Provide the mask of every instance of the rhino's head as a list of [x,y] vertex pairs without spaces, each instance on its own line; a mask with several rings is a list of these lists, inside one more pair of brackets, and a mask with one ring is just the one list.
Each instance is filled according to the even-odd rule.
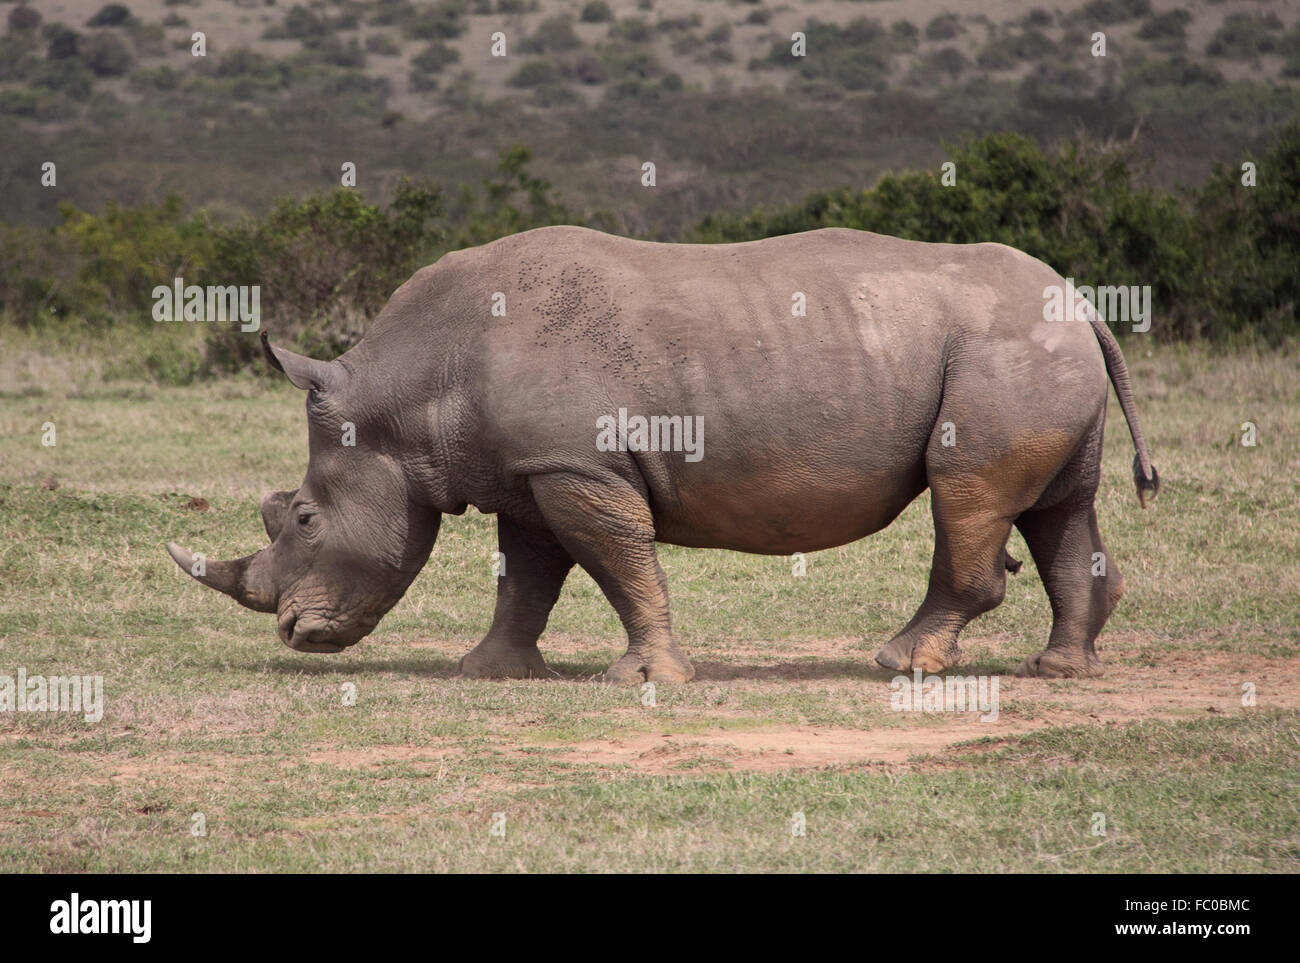
[[[441,515],[418,499],[390,445],[382,437],[382,416],[368,421],[366,407],[349,400],[348,372],[340,362],[320,362],[269,345],[263,333],[263,346],[270,362],[300,388],[308,390],[310,457],[305,479],[299,490],[268,493],[261,501],[261,513],[271,544],[254,554],[232,561],[200,560],[173,542],[167,548],[173,559],[191,576],[255,611],[276,613],[280,639],[293,649],[306,652],[337,652],[366,636],[402,595],[426,562],[437,534]],[[344,444],[349,421],[354,425],[355,445]]]

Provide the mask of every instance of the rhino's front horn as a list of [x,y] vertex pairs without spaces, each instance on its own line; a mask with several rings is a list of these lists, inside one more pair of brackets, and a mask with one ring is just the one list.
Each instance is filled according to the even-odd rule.
[[230,596],[242,605],[255,611],[273,613],[277,611],[277,597],[270,571],[269,547],[252,555],[230,561],[210,560],[195,555],[175,543],[168,543],[167,550],[179,566],[198,581]]

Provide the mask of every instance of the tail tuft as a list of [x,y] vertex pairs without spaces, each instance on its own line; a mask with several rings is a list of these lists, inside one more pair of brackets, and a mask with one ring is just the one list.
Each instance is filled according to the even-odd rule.
[[1140,504],[1145,509],[1146,495],[1148,491],[1153,499],[1158,496],[1159,486],[1159,477],[1155,467],[1151,466],[1151,478],[1146,477],[1142,469],[1140,456],[1135,456],[1133,467],[1133,473]]

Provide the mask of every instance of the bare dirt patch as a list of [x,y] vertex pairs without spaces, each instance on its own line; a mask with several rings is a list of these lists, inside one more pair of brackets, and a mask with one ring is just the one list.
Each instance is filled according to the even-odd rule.
[[[1150,719],[1184,720],[1245,711],[1243,685],[1252,684],[1259,708],[1300,708],[1300,659],[1255,659],[1247,665],[1229,654],[1165,654],[1153,665],[1116,664],[1102,679],[1054,681],[998,676],[999,718],[981,722],[979,712],[890,712],[890,724],[862,729],[828,726],[782,726],[737,731],[723,724],[703,731],[674,732],[669,725],[650,733],[621,733],[568,746],[559,757],[567,761],[628,767],[649,774],[680,773],[694,768],[769,771],[844,765],[898,764],[914,762],[921,756],[952,752],[959,744],[982,740],[962,752],[990,751],[1021,735],[1049,727],[1123,725]],[[747,690],[788,685],[790,679],[821,678],[827,698],[868,685],[878,689],[881,708],[889,709],[891,673],[861,672],[870,678],[836,677],[841,663],[812,661],[740,666],[697,664],[698,679],[746,680]],[[1109,646],[1109,656],[1116,660],[1131,657],[1135,649],[1126,644]],[[729,713],[725,715],[757,722],[757,715]],[[996,640],[978,640],[987,648],[997,648]],[[674,719],[690,718],[679,709]],[[700,711],[701,718],[720,713]]]

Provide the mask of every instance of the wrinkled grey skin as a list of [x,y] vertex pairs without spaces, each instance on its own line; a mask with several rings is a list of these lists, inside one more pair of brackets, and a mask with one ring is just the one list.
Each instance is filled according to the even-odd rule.
[[[672,639],[666,581],[656,558],[656,542],[774,554],[815,551],[851,542],[886,526],[928,486],[937,538],[927,595],[915,616],[875,657],[888,669],[936,671],[957,662],[959,630],[1003,599],[1006,572],[1020,567],[1004,550],[1013,524],[1025,537],[1052,603],[1054,622],[1046,650],[1024,661],[1020,674],[1055,677],[1101,675],[1094,643],[1124,584],[1098,533],[1093,503],[1098,484],[1109,371],[1138,450],[1134,471],[1140,497],[1157,487],[1118,347],[1101,321],[1043,321],[1044,288],[1065,283],[1047,265],[1005,246],[923,244],[839,228],[740,244],[703,246],[642,243],[569,226],[535,230],[446,256],[398,289],[359,345],[329,364],[265,345],[269,360],[307,393],[311,459],[301,488],[268,495],[261,505],[271,546],[236,562],[209,562],[201,580],[257,610],[276,613],[282,641],[301,652],[333,652],[358,642],[399,599],[431,553],[442,513],[496,512],[506,567],[491,629],[460,664],[466,677],[530,677],[547,672],[536,644],[567,574],[576,561],[597,581],[626,627],[630,647],[605,675],[611,682],[686,681],[694,669]],[[682,452],[599,452],[597,418],[628,413],[704,417],[704,458],[689,463]],[[806,317],[792,314],[794,292],[806,294]],[[176,562],[192,572],[190,553],[171,544]],[[505,294],[505,317],[490,313],[495,291]],[[341,444],[345,422],[355,424],[355,448]],[[1105,557],[1105,575],[1094,575],[1094,552]]]

